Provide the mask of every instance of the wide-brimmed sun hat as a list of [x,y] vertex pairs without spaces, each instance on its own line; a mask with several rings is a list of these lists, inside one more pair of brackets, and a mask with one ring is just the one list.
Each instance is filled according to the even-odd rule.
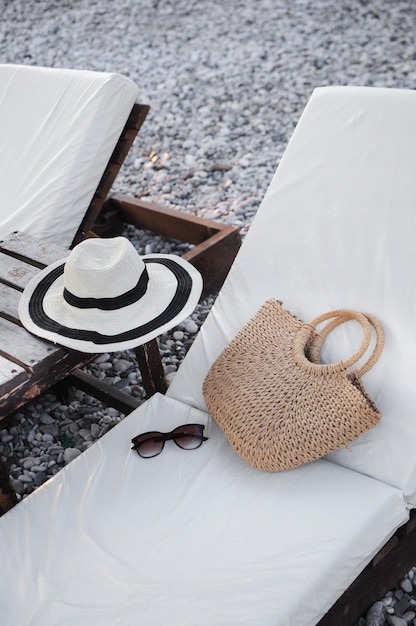
[[192,313],[202,293],[202,277],[195,267],[179,256],[166,254],[139,255],[129,240],[122,236],[109,239],[90,238],[80,243],[71,251],[68,257],[53,263],[37,274],[26,286],[19,303],[20,320],[27,330],[43,338],[80,351],[94,353],[129,349],[145,343],[177,325]]

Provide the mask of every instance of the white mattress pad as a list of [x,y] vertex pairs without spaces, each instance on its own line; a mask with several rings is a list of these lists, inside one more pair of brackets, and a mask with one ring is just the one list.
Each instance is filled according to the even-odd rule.
[[138,88],[131,80],[118,74],[83,70],[62,69],[4,64],[0,66],[0,86],[1,90],[0,111],[0,188],[1,192],[0,215],[0,238],[16,230],[27,232],[45,241],[69,247],[86,212],[137,96]]
[[[391,533],[408,518],[401,492],[387,485],[323,460],[282,474],[261,472],[245,464],[233,451],[219,428],[206,414],[165,396],[156,395],[39,489],[0,519],[2,566],[0,604],[1,621],[9,626],[138,626],[196,626],[264,626],[312,626],[325,613]],[[149,429],[168,431],[181,424],[195,421],[206,424],[207,439],[198,450],[184,451],[169,440],[160,456],[144,460],[130,449],[130,438]]]
[[[416,247],[414,243],[416,228],[416,177],[413,172],[416,158],[416,91],[358,87],[326,87],[315,90],[293,135],[241,249],[213,308],[170,388],[168,394],[198,408],[206,409],[202,394],[202,383],[211,364],[230,340],[268,298],[282,299],[284,307],[305,321],[331,309],[348,308],[371,313],[381,320],[386,334],[384,351],[373,369],[363,377],[363,383],[382,413],[382,421],[349,446],[330,455],[329,460],[402,489],[409,503],[416,504],[416,356]],[[329,337],[323,356],[326,361],[336,361],[353,353],[361,337],[349,323]]]

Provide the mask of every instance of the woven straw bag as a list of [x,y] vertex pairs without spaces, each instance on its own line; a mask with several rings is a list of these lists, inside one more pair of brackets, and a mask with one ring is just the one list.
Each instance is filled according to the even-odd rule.
[[[380,421],[381,414],[363,387],[360,377],[370,369],[379,357],[384,344],[384,333],[381,324],[372,315],[346,310],[337,310],[324,314],[305,324],[282,307],[277,300],[268,300],[227,346],[210,368],[203,385],[204,398],[210,413],[218,423],[237,453],[248,463],[258,469],[270,471],[287,470],[318,458],[348,444]],[[326,337],[335,327],[349,320],[359,321],[363,331],[363,338],[358,348],[348,359],[329,364],[320,364],[320,351]],[[374,332],[377,337],[371,355],[363,365],[351,371],[346,371],[356,364],[368,351]],[[324,322],[326,326],[318,333],[316,327]]]

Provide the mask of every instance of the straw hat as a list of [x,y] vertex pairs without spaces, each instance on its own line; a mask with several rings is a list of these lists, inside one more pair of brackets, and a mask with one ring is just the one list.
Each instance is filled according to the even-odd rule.
[[19,304],[19,315],[22,323],[30,332],[54,342],[81,351],[91,353],[129,349],[145,343],[178,324],[191,314],[199,299],[202,289],[202,277],[195,267],[178,256],[159,254],[140,256],[128,239],[120,237],[109,239],[89,238],[75,247],[66,258],[53,263],[40,272],[29,282],[22,295]]

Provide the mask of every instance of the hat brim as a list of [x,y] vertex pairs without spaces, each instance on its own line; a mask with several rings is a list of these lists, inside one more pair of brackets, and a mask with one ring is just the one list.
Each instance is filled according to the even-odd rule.
[[141,257],[145,263],[149,276],[148,287],[144,296],[132,304],[112,310],[104,310],[93,308],[82,310],[69,304],[63,297],[63,282],[64,268],[67,258],[55,262],[37,274],[26,286],[19,303],[19,317],[26,329],[41,337],[70,348],[89,353],[97,353],[130,349],[143,344],[174,327],[191,314],[199,300],[202,290],[202,277],[193,265],[176,255],[146,255]]

